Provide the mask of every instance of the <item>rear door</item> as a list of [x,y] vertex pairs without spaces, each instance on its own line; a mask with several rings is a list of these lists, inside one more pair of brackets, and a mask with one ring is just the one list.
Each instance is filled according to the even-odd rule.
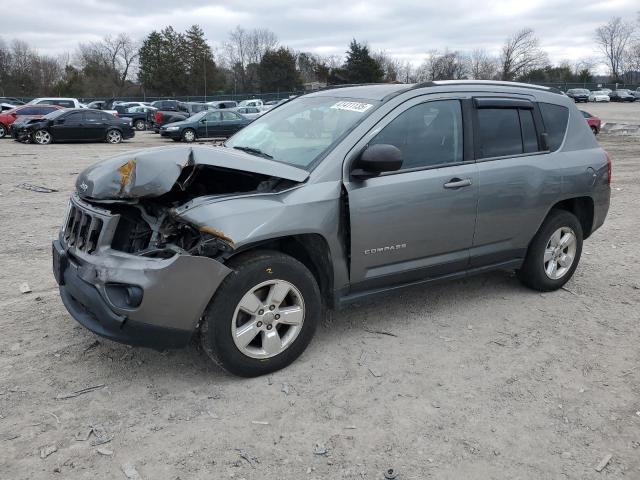
[[449,96],[437,99],[429,100],[419,97],[405,103],[390,114],[355,146],[353,151],[358,152],[371,144],[391,144],[400,149],[403,155],[403,167],[398,171],[384,173],[376,177],[360,180],[350,177],[344,181],[347,190],[351,230],[351,290],[355,292],[407,283],[463,271],[468,267],[469,251],[472,245],[477,205],[477,172],[470,141],[470,120],[463,113],[463,100]]
[[[471,267],[494,265],[523,258],[529,243],[545,216],[549,205],[553,204],[561,191],[562,174],[556,158],[547,151],[543,151],[543,142],[541,138],[544,128],[538,104],[524,98],[490,97],[474,97],[474,144],[479,180],[479,191],[477,225],[471,255]],[[550,138],[548,142],[559,148],[558,139]]]
[[95,111],[88,111],[84,112],[85,119],[83,132],[82,133],[82,138],[89,140],[100,140],[105,138],[107,124],[104,115],[104,113]]

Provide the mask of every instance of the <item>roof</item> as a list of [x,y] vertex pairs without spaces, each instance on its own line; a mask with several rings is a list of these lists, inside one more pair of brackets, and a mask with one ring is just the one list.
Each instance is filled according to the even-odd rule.
[[317,92],[307,94],[306,96],[324,96],[354,98],[365,98],[371,100],[379,100],[383,101],[408,90],[415,90],[420,88],[439,87],[456,87],[473,86],[522,88],[535,90],[552,93],[562,93],[556,88],[539,85],[534,85],[530,83],[512,82],[508,82],[497,80],[436,80],[432,82],[416,83],[374,83],[358,85],[334,85],[321,90]]
[[306,97],[325,96],[351,98],[358,98],[374,100],[384,100],[387,96],[407,90],[414,85],[408,84],[363,84],[361,85],[339,85],[333,86],[311,93],[305,95]]

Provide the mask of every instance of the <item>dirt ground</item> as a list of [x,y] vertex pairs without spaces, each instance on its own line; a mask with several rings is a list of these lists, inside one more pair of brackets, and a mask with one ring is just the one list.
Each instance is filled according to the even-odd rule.
[[[271,376],[247,380],[225,375],[195,348],[159,353],[104,341],[78,325],[63,308],[51,273],[50,240],[55,236],[79,170],[115,152],[163,143],[156,135],[144,133],[120,146],[102,144],[34,146],[0,139],[0,267],[0,479],[124,479],[129,478],[158,479],[383,479],[386,470],[394,468],[398,479],[640,479],[640,235],[640,138],[600,136],[601,143],[613,155],[613,201],[606,224],[586,242],[581,265],[565,290],[543,295],[523,288],[512,274],[500,272],[437,286],[412,288],[334,313],[320,329],[306,353],[290,367]],[[22,181],[57,188],[59,192],[44,194],[16,188]],[[613,457],[600,473],[594,469],[607,454]],[[33,292],[21,294],[21,283],[27,282]]]

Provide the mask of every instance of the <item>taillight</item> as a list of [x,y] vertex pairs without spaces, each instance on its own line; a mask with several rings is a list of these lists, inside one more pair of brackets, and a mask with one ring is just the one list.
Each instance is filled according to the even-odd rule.
[[112,113],[114,117],[119,118],[119,115],[117,111],[115,111]]
[[155,122],[157,123],[161,123],[162,121],[162,114],[160,112],[156,112],[155,115]]
[[612,176],[612,160],[610,154],[609,155],[606,151],[605,153],[607,160],[607,174],[608,182],[609,186],[611,184]]

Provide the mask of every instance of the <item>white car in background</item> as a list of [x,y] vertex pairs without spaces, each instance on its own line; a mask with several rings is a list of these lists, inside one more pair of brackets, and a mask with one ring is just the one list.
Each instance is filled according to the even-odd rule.
[[39,97],[41,98],[36,98],[28,102],[29,105],[56,105],[65,108],[87,108],[87,106],[81,103],[78,99],[74,98],[64,97]]
[[263,115],[266,111],[254,106],[242,106],[234,109],[233,110],[245,117],[253,120]]
[[592,91],[589,96],[589,102],[609,102],[610,98],[606,92],[602,91]]
[[260,109],[262,109],[264,105],[264,102],[260,99],[251,99],[249,100],[245,100],[241,101],[238,105],[238,107],[256,107]]

